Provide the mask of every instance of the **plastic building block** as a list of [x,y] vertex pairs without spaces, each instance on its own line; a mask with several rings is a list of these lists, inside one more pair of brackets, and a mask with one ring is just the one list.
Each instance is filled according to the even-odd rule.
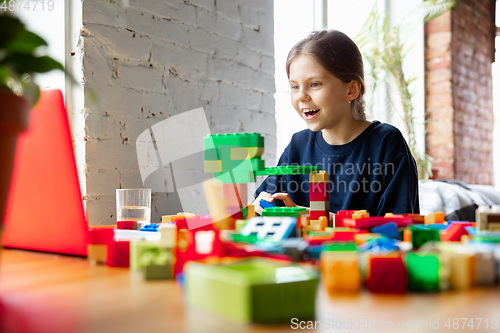
[[310,210],[313,211],[329,211],[329,202],[327,201],[310,201]]
[[300,266],[261,259],[252,259],[226,265],[211,265],[199,263],[191,263],[187,266],[184,274],[186,297],[187,303],[190,307],[208,312],[238,324],[245,324],[253,322],[270,324],[274,323],[289,322],[291,317],[300,320],[314,319],[315,309],[315,296],[318,279],[317,273],[306,269]]
[[271,167],[267,167],[262,170],[256,171],[257,176],[258,175],[291,175],[310,174],[315,173],[320,169],[315,166],[308,166],[292,165],[290,166],[283,166]]
[[318,220],[310,220],[310,224],[313,228],[313,230],[319,231],[323,230],[328,227],[328,218],[325,216],[320,216]]
[[240,233],[242,228],[244,227],[247,221],[248,220],[237,220],[236,223],[235,227],[235,231],[236,233]]
[[175,247],[177,242],[177,225],[174,223],[165,223],[167,224],[162,224],[160,228],[159,227],[160,237],[160,242],[163,246],[171,248]]
[[354,237],[354,241],[358,246],[365,243],[370,240],[382,237],[380,234],[374,233],[367,233],[363,234],[355,234]]
[[469,223],[453,222],[448,225],[448,227],[441,233],[440,238],[442,242],[460,242],[463,235],[468,235],[470,234],[466,231],[465,227],[469,226],[473,226],[473,223]]
[[107,245],[103,244],[88,244],[87,247],[87,255],[89,262],[90,260],[91,265],[101,264],[105,264],[107,260]]
[[327,242],[322,245],[322,250],[325,251],[357,251],[356,244],[353,242]]
[[151,264],[145,267],[144,270],[144,275],[146,280],[161,280],[172,279],[173,277],[172,267],[171,263],[167,263],[169,264],[159,265]]
[[257,133],[236,133],[234,134],[220,134],[210,135],[205,137],[204,141],[205,145],[205,149],[209,149],[212,144],[216,146],[222,146],[229,145],[245,147],[264,147],[264,139],[261,134]]
[[354,239],[354,235],[357,233],[353,231],[335,231],[332,236],[328,237],[323,236],[315,237],[309,237],[311,236],[304,237],[305,241],[306,239],[310,245],[321,245],[325,242],[329,242],[340,241],[344,242],[347,241],[353,241]]
[[271,208],[267,208],[262,212],[261,216],[280,216],[297,217],[301,217],[305,215],[307,215],[307,209],[304,207],[269,207]]
[[205,160],[204,163],[204,172],[207,173],[211,173],[222,172],[222,161],[218,160]]
[[475,270],[475,257],[473,253],[457,253],[455,252],[451,254],[450,261],[450,288],[457,290],[466,290],[471,289],[475,282],[476,271]]
[[281,245],[281,252],[289,256],[291,260],[296,261],[308,260],[310,257],[307,251],[309,244],[301,238],[297,237],[298,238],[289,238],[284,240]]
[[163,245],[158,242],[138,241],[132,241],[130,244],[130,268],[133,270],[143,270],[145,266],[151,263],[158,264],[157,259],[161,261],[163,258],[168,257],[169,248]]
[[260,207],[264,209],[265,209],[269,208],[274,207],[274,200],[273,202],[269,202],[265,200],[261,199],[259,202]]
[[328,201],[329,196],[328,187],[328,182],[315,182],[313,183],[309,183],[309,198],[311,202],[314,201]]
[[439,241],[440,239],[439,229],[429,228],[419,225],[415,225],[410,228],[410,229],[412,233],[412,243],[414,248],[417,249],[421,247],[424,243],[431,241]]
[[107,258],[106,265],[112,267],[130,267],[130,241],[118,241],[114,240],[107,243]]
[[316,173],[310,173],[309,176],[309,182],[311,183],[315,183],[319,182],[321,183],[328,182],[328,173],[325,172],[327,171],[320,171]]
[[290,217],[255,217],[250,219],[245,226],[241,231],[242,236],[247,236],[251,234],[257,234],[258,239],[262,239],[266,238],[270,240],[275,242],[279,242],[289,237],[294,229],[296,224],[296,218]]
[[[355,211],[352,215],[352,219],[366,218],[369,217],[369,213],[365,210],[357,210],[359,211]],[[389,213],[384,217],[392,217],[393,215]]]
[[424,221],[426,225],[430,224],[439,223],[444,223],[445,221],[445,217],[444,212],[434,212],[436,213],[431,213],[425,216]]
[[122,230],[136,230],[136,221],[117,221],[117,229]]
[[407,273],[402,259],[399,255],[394,257],[388,256],[375,256],[371,255],[368,260],[368,264],[366,282],[366,286],[369,291],[375,293],[390,293],[399,294],[407,292]]
[[264,147],[236,147],[230,149],[230,156],[231,160],[238,160],[251,159],[257,157],[261,157],[264,151]]
[[406,242],[412,242],[412,231],[409,229],[405,229],[403,232],[403,241]]
[[95,227],[97,228],[90,228],[88,231],[88,236],[89,244],[99,244],[103,245],[107,244],[107,242],[113,239],[114,233],[113,229],[111,228]]
[[476,252],[475,261],[475,280],[477,285],[484,286],[489,286],[495,284],[497,274],[496,270],[494,254],[494,249],[480,249]]
[[476,212],[476,227],[478,231],[488,230],[490,229],[489,224],[492,223],[500,223],[500,206],[495,205],[490,208],[487,206],[479,206]]
[[358,265],[358,256],[356,251],[322,251],[320,257],[320,262],[322,283],[327,291],[331,294],[342,292],[358,292],[361,287],[361,280],[360,271]]
[[334,225],[336,228],[340,227],[344,227],[344,225],[343,221],[346,219],[352,219],[352,214],[353,214],[357,211],[353,210],[346,210],[342,211],[338,211],[335,215],[334,213]]
[[195,214],[183,212],[181,212],[174,215],[166,215],[162,216],[162,223],[168,223],[175,222],[179,220],[186,220],[186,218],[194,218],[195,216]]
[[410,291],[434,292],[439,290],[440,279],[439,275],[440,263],[437,254],[426,254],[408,253],[405,258],[408,276],[408,287]]
[[364,252],[369,251],[375,254],[385,254],[396,251],[399,251],[399,247],[396,241],[392,239],[383,237],[375,238],[369,240],[363,244],[359,245],[357,248],[359,252]]
[[372,233],[378,233],[390,238],[399,239],[399,234],[397,225],[393,222],[390,222],[379,226],[372,229],[371,230]]
[[155,232],[157,232],[159,227],[159,224],[153,223],[149,223],[151,224],[146,224],[144,227],[140,228],[140,231]]
[[403,216],[411,217],[412,219],[412,224],[424,224],[425,220],[425,216],[418,214],[403,214]]
[[388,217],[365,217],[354,219],[344,219],[343,224],[347,227],[355,228],[360,229],[370,229],[381,225],[390,222],[396,223],[398,227],[405,227],[409,225],[412,221],[410,217],[405,217],[401,215],[395,215]]

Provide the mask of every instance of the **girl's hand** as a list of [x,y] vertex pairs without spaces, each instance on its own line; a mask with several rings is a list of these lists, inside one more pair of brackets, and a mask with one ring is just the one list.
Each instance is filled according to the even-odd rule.
[[283,200],[287,208],[288,207],[297,207],[297,206],[292,200],[287,193],[276,193],[272,195],[273,200],[274,199]]
[[256,198],[252,204],[253,206],[254,204],[254,210],[257,214],[261,215],[264,209],[260,206],[260,202],[261,200],[265,200],[269,202],[273,202],[274,200],[274,198],[268,193],[263,191],[261,192],[260,192],[258,197]]

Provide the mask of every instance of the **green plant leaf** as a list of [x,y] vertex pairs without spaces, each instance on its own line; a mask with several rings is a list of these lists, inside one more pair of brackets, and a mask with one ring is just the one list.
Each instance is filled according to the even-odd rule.
[[17,53],[32,54],[35,50],[37,48],[41,46],[46,46],[47,44],[45,40],[34,33],[24,30],[13,40],[7,44],[5,48],[8,52]]
[[64,70],[63,65],[58,62],[50,57],[46,56],[38,57],[28,54],[23,54],[17,53],[15,54],[11,54],[3,60],[3,61],[0,65],[3,63],[12,65],[19,73],[44,73],[54,69]]
[[9,43],[16,38],[19,34],[23,32],[25,26],[16,18],[4,14],[0,16],[0,49],[3,49]]

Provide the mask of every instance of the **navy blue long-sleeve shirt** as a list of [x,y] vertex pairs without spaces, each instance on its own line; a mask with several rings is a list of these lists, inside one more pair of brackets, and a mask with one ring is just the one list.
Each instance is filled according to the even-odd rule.
[[[343,145],[330,145],[323,138],[321,131],[313,132],[307,129],[294,134],[290,142],[279,160],[278,165],[307,165],[318,166],[320,170],[325,170],[329,175],[329,204],[330,212],[336,212],[342,210],[367,210],[371,216],[380,216],[390,212],[395,214],[408,213],[419,213],[418,184],[418,175],[415,161],[405,140],[400,131],[391,125],[375,121],[352,141]],[[268,176],[256,191],[255,197],[263,190],[269,193],[286,192],[296,205],[309,207],[309,175],[288,175],[284,176]]]

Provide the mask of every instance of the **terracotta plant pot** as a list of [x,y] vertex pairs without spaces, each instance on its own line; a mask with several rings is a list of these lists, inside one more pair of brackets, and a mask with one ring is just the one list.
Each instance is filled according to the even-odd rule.
[[23,97],[18,96],[6,91],[0,91],[0,249],[1,247],[1,236],[3,229],[3,223],[11,178],[13,168],[15,151],[17,139],[20,134],[28,128],[29,116],[31,108],[30,101]]

